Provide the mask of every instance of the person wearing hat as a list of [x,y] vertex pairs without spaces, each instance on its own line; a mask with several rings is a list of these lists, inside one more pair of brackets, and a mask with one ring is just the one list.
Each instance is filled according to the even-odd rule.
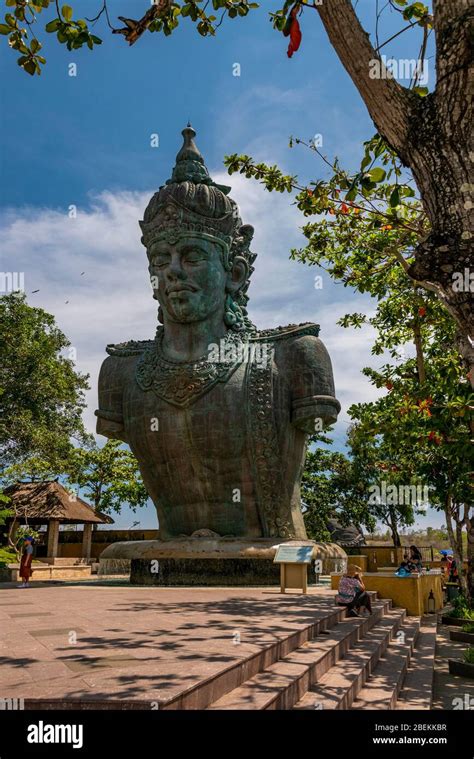
[[349,616],[356,617],[360,616],[361,609],[366,609],[370,615],[372,612],[370,596],[366,591],[362,579],[362,572],[361,568],[353,564],[349,564],[345,575],[341,578],[336,599],[337,604],[346,607]]
[[20,576],[23,581],[22,585],[19,587],[30,587],[29,580],[32,574],[32,568],[31,568],[33,557],[33,538],[27,535],[24,539],[23,551],[20,563],[20,568],[19,572]]

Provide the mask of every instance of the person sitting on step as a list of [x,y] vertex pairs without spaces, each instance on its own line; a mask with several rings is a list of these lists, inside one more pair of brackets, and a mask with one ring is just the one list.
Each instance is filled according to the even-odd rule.
[[366,592],[364,584],[362,580],[362,569],[356,565],[349,564],[345,575],[340,580],[336,602],[338,605],[345,606],[348,612],[348,616],[355,617],[361,616],[360,611],[364,608],[370,615],[372,612],[370,595]]

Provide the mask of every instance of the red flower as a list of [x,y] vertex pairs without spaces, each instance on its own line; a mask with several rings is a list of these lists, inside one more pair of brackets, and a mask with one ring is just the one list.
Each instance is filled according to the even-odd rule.
[[393,388],[393,384],[389,381],[385,383],[385,386],[390,392]]
[[418,314],[420,317],[424,317],[426,313],[426,309],[424,307],[420,307],[418,310]]
[[298,8],[296,5],[292,10],[290,14],[291,19],[289,35],[290,37],[290,41],[287,52],[288,57],[291,58],[294,52],[298,50],[302,39],[302,35],[299,23],[297,18]]
[[418,404],[418,408],[420,412],[423,412],[429,417],[433,416],[432,415],[429,409],[429,407],[433,402],[431,397],[426,398],[428,399],[421,400]]

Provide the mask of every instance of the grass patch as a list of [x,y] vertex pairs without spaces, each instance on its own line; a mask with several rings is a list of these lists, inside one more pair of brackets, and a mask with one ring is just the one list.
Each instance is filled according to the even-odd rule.
[[12,563],[17,563],[17,558],[15,552],[11,548],[2,546],[4,547],[0,547],[0,566],[6,566]]

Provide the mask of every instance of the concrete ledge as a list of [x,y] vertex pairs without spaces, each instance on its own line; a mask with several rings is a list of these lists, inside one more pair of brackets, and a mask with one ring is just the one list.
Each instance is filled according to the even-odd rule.
[[145,560],[162,559],[188,559],[196,558],[219,559],[223,558],[236,559],[273,559],[279,545],[313,545],[312,559],[330,560],[343,562],[347,561],[347,556],[344,550],[336,544],[330,543],[317,543],[311,540],[287,541],[276,538],[258,538],[252,539],[236,538],[190,537],[181,539],[163,540],[130,541],[111,544],[101,554],[100,559],[141,559]]
[[[91,576],[91,565],[76,564],[62,565],[38,564],[34,563],[32,566],[33,574],[32,572],[31,582],[49,580],[86,578]],[[19,565],[8,565],[8,567],[0,570],[0,581],[5,582],[17,582],[21,579],[19,575]]]
[[272,564],[279,545],[312,545],[312,559],[322,561],[321,574],[327,575],[331,572],[345,570],[348,556],[340,546],[330,543],[317,543],[313,541],[283,541],[276,538],[224,538],[207,536],[162,540],[121,542],[110,545],[101,553],[99,574],[106,574],[114,563],[127,560],[131,562],[131,580],[133,584],[202,586],[279,584],[279,566]]

